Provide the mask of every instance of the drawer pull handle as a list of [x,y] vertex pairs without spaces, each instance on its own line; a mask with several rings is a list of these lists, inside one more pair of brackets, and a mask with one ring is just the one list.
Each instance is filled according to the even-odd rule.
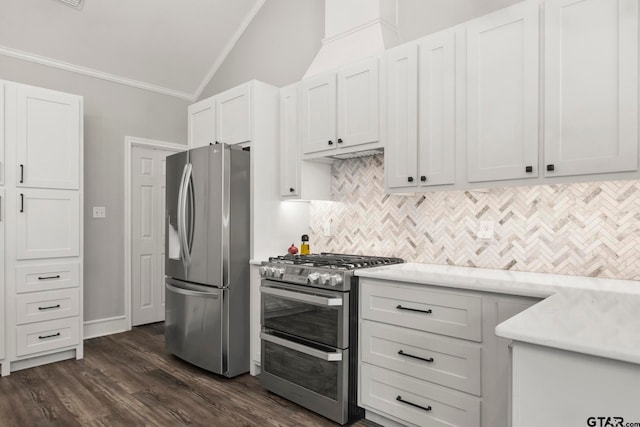
[[61,335],[59,331],[58,333],[44,336],[38,336],[38,338],[42,340],[43,339],[51,338],[60,336]]
[[45,280],[56,279],[60,278],[60,275],[56,275],[54,276],[50,276],[38,277],[38,280]]
[[427,314],[431,314],[432,312],[432,310],[430,309],[426,310],[422,310],[413,308],[403,307],[402,305],[398,305],[395,307],[399,310],[405,310],[423,313]]
[[38,310],[46,310],[59,308],[61,307],[60,304],[56,304],[58,305],[43,307],[38,307]]
[[396,398],[397,401],[413,406],[426,411],[431,411],[433,407],[429,406],[422,406],[403,399],[402,398],[399,394]]
[[432,358],[425,358],[409,354],[403,352],[403,350],[399,350],[397,354],[400,355],[416,359],[424,361],[430,363],[434,362],[434,359]]

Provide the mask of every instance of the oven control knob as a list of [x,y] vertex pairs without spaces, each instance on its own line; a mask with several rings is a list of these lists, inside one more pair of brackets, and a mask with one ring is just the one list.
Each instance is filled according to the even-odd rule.
[[332,275],[329,282],[330,286],[334,287],[339,285],[342,284],[342,277],[339,275]]
[[266,275],[267,267],[261,266],[263,267],[259,267],[259,273],[262,278],[266,277]]
[[325,286],[329,285],[330,277],[330,275],[325,273],[320,275],[320,283],[324,286]]
[[274,271],[274,277],[277,278],[283,278],[285,269],[283,268],[275,268]]
[[269,267],[267,271],[267,275],[272,278],[276,277],[276,270],[278,270],[274,267]]
[[319,283],[320,275],[319,273],[315,272],[314,273],[310,273],[308,276],[308,281],[311,283],[315,284]]

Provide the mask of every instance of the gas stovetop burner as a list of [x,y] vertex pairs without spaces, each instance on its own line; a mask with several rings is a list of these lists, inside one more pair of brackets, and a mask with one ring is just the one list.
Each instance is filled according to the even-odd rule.
[[383,257],[329,253],[324,252],[319,254],[301,255],[286,255],[269,258],[269,262],[281,263],[314,267],[319,267],[348,270],[352,270],[358,268],[364,268],[390,264],[395,264],[404,262],[401,258]]

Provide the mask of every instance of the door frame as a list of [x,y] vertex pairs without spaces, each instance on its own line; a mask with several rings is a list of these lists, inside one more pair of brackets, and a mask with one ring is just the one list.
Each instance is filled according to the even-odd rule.
[[139,147],[153,149],[159,149],[167,151],[179,152],[188,150],[190,148],[185,144],[178,144],[170,142],[129,136],[125,136],[124,147],[124,252],[124,306],[125,330],[132,330],[132,309],[131,305],[132,301],[132,291],[131,274],[132,270],[131,253],[131,217],[132,213],[131,204],[131,156],[133,147]]

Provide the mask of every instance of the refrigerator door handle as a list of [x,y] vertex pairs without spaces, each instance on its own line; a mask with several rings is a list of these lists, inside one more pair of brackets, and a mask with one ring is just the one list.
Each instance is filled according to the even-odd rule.
[[183,184],[183,190],[181,203],[180,210],[182,213],[182,220],[180,225],[182,229],[182,244],[184,256],[184,261],[186,266],[189,266],[191,263],[191,257],[189,245],[187,222],[187,200],[189,192],[189,188],[191,184],[192,170],[192,164],[188,163],[185,167],[185,176]]
[[217,299],[220,295],[217,293],[198,291],[189,289],[179,288],[168,283],[165,283],[166,287],[170,290],[178,294],[189,296],[205,297],[208,298]]
[[184,253],[184,247],[183,243],[184,239],[183,236],[184,232],[182,224],[184,220],[184,214],[182,210],[182,204],[184,192],[185,180],[187,169],[188,164],[185,164],[183,170],[178,194],[177,213],[177,230],[180,248],[180,257],[184,263],[185,258]]

